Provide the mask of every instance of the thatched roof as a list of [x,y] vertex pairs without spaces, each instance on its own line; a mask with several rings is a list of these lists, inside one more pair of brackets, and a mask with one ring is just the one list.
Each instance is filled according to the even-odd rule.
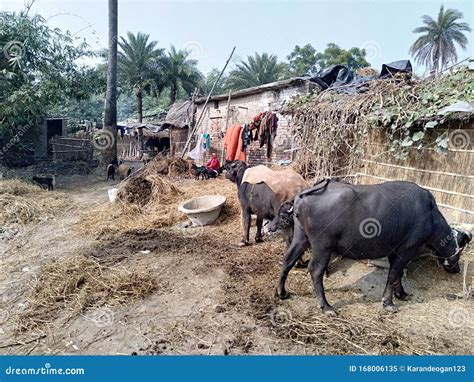
[[178,101],[173,104],[168,112],[166,117],[162,124],[162,129],[171,128],[176,128],[180,129],[189,128],[195,109],[192,101]]

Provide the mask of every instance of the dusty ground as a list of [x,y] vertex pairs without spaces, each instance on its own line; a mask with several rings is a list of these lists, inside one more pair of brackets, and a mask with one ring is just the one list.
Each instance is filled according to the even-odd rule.
[[[234,185],[224,179],[204,181],[199,189],[198,194],[220,193],[228,197],[229,205],[218,224],[200,229],[183,229],[179,224],[163,228],[133,229],[126,232],[99,236],[79,234],[76,227],[80,215],[100,208],[108,202],[107,190],[112,185],[92,175],[70,177],[58,187],[68,195],[69,210],[47,221],[3,231],[0,243],[1,256],[0,291],[0,352],[4,354],[316,354],[324,353],[353,354],[441,353],[446,354],[473,353],[474,333],[474,303],[463,298],[463,274],[448,275],[429,258],[418,260],[409,268],[404,283],[408,292],[414,294],[411,302],[398,302],[399,312],[391,315],[382,310],[380,301],[387,271],[361,262],[338,260],[332,264],[330,277],[325,280],[327,297],[339,313],[337,318],[327,318],[319,310],[312,294],[312,286],[306,270],[296,269],[290,273],[287,286],[292,295],[289,300],[280,301],[272,297],[284,248],[280,239],[240,249],[236,245],[240,238],[240,226]],[[79,253],[109,259],[110,263],[138,272],[153,272],[158,288],[144,299],[124,304],[89,308],[76,315],[59,305],[55,316],[32,329],[19,331],[22,313],[28,310],[28,296],[44,266],[59,262]],[[468,279],[472,278],[474,257],[471,253],[466,256],[470,259]],[[179,187],[185,190],[194,181],[177,182]]]

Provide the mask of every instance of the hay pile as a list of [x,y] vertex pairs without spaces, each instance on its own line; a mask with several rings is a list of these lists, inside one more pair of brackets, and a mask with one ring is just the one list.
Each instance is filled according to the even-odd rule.
[[55,216],[65,206],[65,195],[57,192],[48,192],[37,186],[26,183],[19,180],[2,180],[0,183],[0,225],[9,225],[24,224],[46,220]]
[[157,156],[150,161],[140,175],[166,175],[170,177],[187,178],[191,177],[193,175],[191,166],[192,162],[185,160],[179,157],[165,158]]
[[103,263],[89,256],[84,255],[67,258],[60,262],[54,262],[44,268],[38,276],[35,283],[31,288],[27,298],[28,304],[26,310],[18,316],[17,328],[20,332],[34,329],[53,322],[64,309],[69,312],[70,318],[91,308],[99,308],[105,306],[114,306],[123,305],[144,298],[157,289],[157,283],[151,273],[131,271],[124,266]]

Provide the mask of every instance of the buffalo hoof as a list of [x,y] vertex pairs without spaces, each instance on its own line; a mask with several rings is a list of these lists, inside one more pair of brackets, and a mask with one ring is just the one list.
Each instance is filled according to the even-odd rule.
[[300,260],[299,259],[295,265],[296,268],[307,268],[308,264],[309,264],[309,260],[305,261],[301,259]]
[[336,316],[337,314],[334,309],[330,307],[325,307],[327,308],[323,308],[323,311],[325,315],[330,316]]
[[392,312],[394,313],[398,311],[398,310],[396,306],[392,304],[384,304],[384,309],[387,311]]
[[238,246],[241,247],[243,247],[249,245],[249,243],[245,241],[240,241],[242,242],[239,242]]
[[411,296],[408,294],[404,292],[402,293],[395,293],[395,297],[399,300],[403,301],[407,301],[411,300]]
[[279,292],[277,288],[275,291],[275,296],[282,300],[287,299],[291,296],[290,295],[286,290],[280,291]]
[[260,243],[264,241],[262,237],[257,237],[259,238],[255,238],[255,242],[258,243]]

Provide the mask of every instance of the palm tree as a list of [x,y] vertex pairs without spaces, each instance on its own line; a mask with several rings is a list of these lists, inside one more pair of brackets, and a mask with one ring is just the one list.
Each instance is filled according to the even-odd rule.
[[465,51],[468,40],[463,32],[470,32],[471,29],[467,23],[457,21],[463,18],[463,14],[459,11],[454,9],[450,9],[444,10],[443,4],[439,10],[437,21],[427,15],[422,16],[424,25],[415,29],[413,33],[424,33],[414,42],[409,51],[413,55],[418,63],[426,66],[431,70],[437,71],[447,67],[449,63],[453,63],[457,61],[456,43]]
[[156,79],[160,89],[169,88],[170,92],[170,103],[172,104],[176,101],[179,89],[183,89],[188,94],[192,93],[202,80],[203,76],[197,68],[197,60],[189,59],[190,52],[186,50],[178,50],[171,44],[170,50],[163,61],[163,73],[161,79]]
[[127,38],[121,37],[121,41],[118,43],[121,49],[118,55],[119,72],[121,79],[134,93],[136,97],[136,106],[138,118],[138,122],[142,123],[143,115],[143,92],[153,87],[153,79],[159,71],[160,60],[163,58],[164,49],[156,49],[157,41],[148,41],[150,35],[138,32],[135,36],[132,32],[127,32]]
[[103,149],[101,155],[101,160],[103,164],[107,164],[117,160],[117,73],[117,46],[118,24],[118,0],[108,0],[108,35],[109,39],[108,50],[107,75],[106,96],[104,122],[104,129],[106,136],[102,137],[106,144],[99,146]]
[[288,71],[286,65],[282,63],[279,63],[277,57],[272,54],[270,55],[266,53],[261,54],[255,53],[255,56],[248,56],[247,62],[243,61],[238,62],[235,68],[231,71],[228,80],[228,84],[231,88],[236,90],[264,84],[277,81],[286,76]]

